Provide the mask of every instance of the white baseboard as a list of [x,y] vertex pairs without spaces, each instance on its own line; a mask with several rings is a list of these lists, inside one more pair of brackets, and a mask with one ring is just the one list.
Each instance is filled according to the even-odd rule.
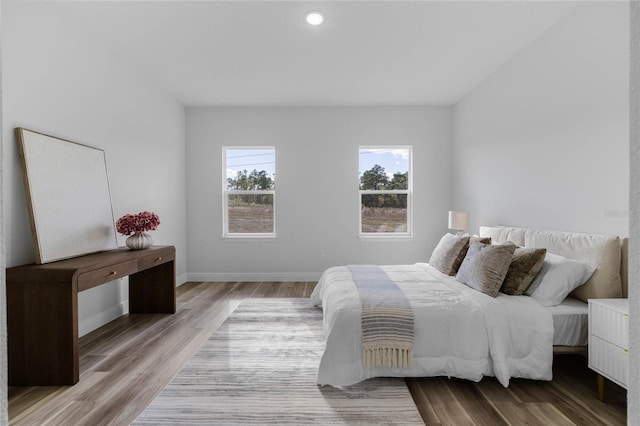
[[101,312],[99,312],[86,319],[79,321],[78,328],[78,333],[79,337],[89,333],[123,315],[128,312],[128,300]]
[[199,282],[209,281],[214,282],[249,282],[272,281],[276,282],[309,281],[318,281],[322,273],[308,272],[310,273],[300,272],[284,272],[282,273],[188,273],[188,281]]
[[177,287],[183,284],[188,281],[188,274],[186,273],[179,275],[176,278],[176,287]]

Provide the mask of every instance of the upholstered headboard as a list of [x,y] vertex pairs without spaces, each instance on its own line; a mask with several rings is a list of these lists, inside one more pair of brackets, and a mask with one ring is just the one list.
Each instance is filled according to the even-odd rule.
[[621,238],[617,236],[594,234],[575,233],[526,228],[499,226],[481,226],[479,232],[482,237],[491,237],[494,244],[509,241],[524,247],[543,247],[552,253],[587,263],[596,268],[592,277],[583,285],[574,290],[570,295],[586,302],[590,298],[610,298],[627,297],[628,291],[628,238]]

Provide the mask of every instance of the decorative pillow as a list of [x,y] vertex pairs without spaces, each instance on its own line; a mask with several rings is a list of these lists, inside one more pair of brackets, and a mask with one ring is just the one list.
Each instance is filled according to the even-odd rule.
[[492,241],[491,237],[483,237],[477,236],[474,236],[470,237],[470,244],[474,242],[477,242],[485,244],[490,244],[493,242]]
[[596,268],[586,263],[570,259],[551,253],[547,252],[542,268],[525,293],[535,299],[544,306],[554,306],[560,304],[572,290],[585,283],[593,274]]
[[503,282],[510,265],[516,246],[511,243],[496,245],[483,244],[479,242],[475,242],[470,245],[466,255],[460,267],[456,278],[458,281],[492,297],[496,297]]
[[456,274],[457,271],[465,256],[469,243],[469,236],[456,236],[448,233],[443,236],[434,250],[428,263],[431,266],[443,273],[451,276]]
[[543,265],[546,253],[546,248],[529,248],[517,247],[514,252],[513,257],[500,291],[506,294],[513,295],[522,295],[527,289],[541,269]]

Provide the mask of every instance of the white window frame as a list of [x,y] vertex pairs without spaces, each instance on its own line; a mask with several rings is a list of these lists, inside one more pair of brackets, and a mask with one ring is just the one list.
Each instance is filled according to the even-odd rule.
[[[371,145],[363,145],[358,147],[358,235],[360,239],[365,240],[400,240],[413,238],[413,165],[413,145],[381,145],[377,146]],[[408,164],[409,168],[408,173],[408,184],[406,190],[360,190],[360,177],[359,173],[360,163],[360,151],[363,149],[386,149],[390,150],[401,149],[407,149],[409,153]],[[380,195],[389,194],[407,194],[407,230],[403,232],[362,232],[362,196],[367,194],[376,194]]]
[[[222,238],[227,239],[271,239],[276,238],[276,193],[275,189],[271,190],[231,190],[227,189],[227,150],[265,150],[272,149],[274,152],[274,175],[277,168],[277,155],[275,146],[222,146],[222,204],[223,210],[222,214],[223,222],[223,229]],[[270,195],[273,197],[273,232],[266,233],[235,233],[229,232],[228,200],[230,195]]]

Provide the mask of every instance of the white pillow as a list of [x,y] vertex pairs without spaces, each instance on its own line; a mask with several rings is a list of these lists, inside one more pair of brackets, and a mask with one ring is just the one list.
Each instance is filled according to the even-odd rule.
[[533,298],[544,306],[552,306],[559,305],[567,296],[573,290],[586,282],[594,272],[596,268],[586,263],[570,259],[551,253],[547,252],[542,268],[525,293]]

